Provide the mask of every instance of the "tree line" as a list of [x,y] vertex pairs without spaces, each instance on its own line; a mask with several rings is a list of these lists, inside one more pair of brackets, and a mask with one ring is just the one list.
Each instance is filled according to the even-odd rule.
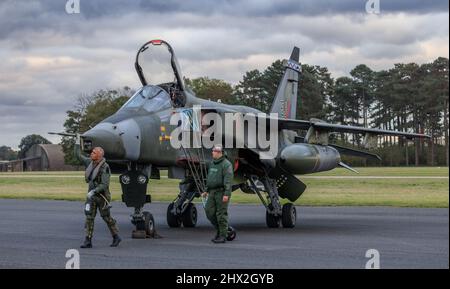
[[[386,70],[375,71],[363,63],[351,69],[349,76],[333,78],[327,68],[315,65],[303,64],[301,77],[298,84],[299,98],[297,105],[297,118],[307,120],[313,118],[340,124],[362,126],[409,132],[425,133],[431,136],[430,141],[416,140],[412,143],[404,139],[391,136],[380,137],[377,152],[384,160],[380,163],[371,160],[369,164],[376,164],[396,166],[401,165],[448,165],[448,131],[449,85],[448,73],[449,65],[448,58],[440,57],[432,62],[419,65],[415,63],[397,64]],[[186,78],[186,82],[198,96],[231,104],[240,104],[254,107],[268,113],[284,69],[281,61],[277,60],[263,71],[253,70],[246,72],[237,85],[233,85],[224,81],[205,77],[190,80]],[[349,146],[359,146],[362,141],[361,136],[344,133],[330,136],[334,142]],[[367,165],[366,159],[348,158],[349,162],[354,165]]]
[[[391,69],[375,71],[363,63],[351,69],[349,76],[333,78],[327,67],[306,64],[302,64],[302,73],[298,83],[299,99],[297,103],[297,119],[321,119],[328,122],[403,131],[424,133],[431,136],[431,140],[417,140],[413,142],[390,136],[380,137],[378,146],[374,151],[383,158],[381,162],[356,158],[346,158],[345,161],[352,165],[388,165],[392,166],[411,165],[448,165],[448,109],[449,105],[448,76],[449,63],[448,58],[440,57],[430,63],[420,64],[413,63],[395,64]],[[277,60],[262,71],[255,69],[246,72],[238,83],[234,85],[223,80],[204,77],[192,79],[185,78],[186,86],[199,97],[225,103],[251,106],[265,112],[269,112],[280,80],[285,70],[281,60]],[[118,89],[100,90],[88,95],[79,96],[73,109],[68,111],[64,126],[67,133],[84,132],[119,109],[135,91],[127,87]],[[342,133],[330,135],[332,142],[348,146],[359,146],[362,141],[361,136]],[[72,155],[73,138],[63,137],[62,142],[67,164],[78,164]],[[0,152],[0,159],[10,159],[17,156],[7,147],[1,147]],[[28,138],[25,144],[29,145]]]

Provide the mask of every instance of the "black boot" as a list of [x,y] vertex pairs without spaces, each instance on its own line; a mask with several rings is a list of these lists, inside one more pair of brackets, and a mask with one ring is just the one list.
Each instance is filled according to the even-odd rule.
[[91,238],[87,237],[86,236],[84,243],[79,247],[82,248],[92,248],[92,243]]
[[213,240],[212,241],[212,242],[217,243],[224,243],[226,242],[226,238],[224,237],[219,236],[219,237]]
[[113,236],[113,241],[111,245],[109,246],[112,247],[117,247],[121,241],[121,237],[120,239],[119,234],[118,236],[117,234]]

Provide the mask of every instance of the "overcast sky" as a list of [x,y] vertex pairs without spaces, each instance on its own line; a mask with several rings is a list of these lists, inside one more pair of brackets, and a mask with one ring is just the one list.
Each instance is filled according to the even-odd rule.
[[263,69],[277,59],[287,58],[294,45],[301,47],[301,62],[329,67],[333,77],[348,75],[351,69],[362,62],[375,70],[387,69],[399,62],[429,63],[440,56],[449,57],[449,24],[448,1],[380,0],[380,14],[368,14],[365,9],[366,0],[308,1],[290,0],[274,1],[254,0],[246,1],[224,0],[158,0],[154,1],[134,0],[80,0],[80,14],[66,14],[66,0],[0,0],[0,144],[17,148],[21,138],[32,133],[40,134],[57,143],[59,138],[47,135],[47,131],[62,131],[67,109],[72,109],[77,95],[93,92],[98,89],[128,86],[138,88],[139,82],[133,66],[136,49],[150,39],[166,39],[174,48],[184,75],[190,78],[205,76],[237,83],[246,70]]

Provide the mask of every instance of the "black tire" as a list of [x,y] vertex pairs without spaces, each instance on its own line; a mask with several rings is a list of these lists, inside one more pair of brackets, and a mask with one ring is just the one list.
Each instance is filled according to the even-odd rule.
[[174,203],[170,203],[167,210],[166,220],[167,218],[167,223],[169,227],[176,228],[181,226],[181,220],[179,216],[172,214],[172,212],[171,212],[174,206]]
[[282,210],[282,219],[281,217],[283,227],[286,228],[294,228],[296,224],[296,210],[295,206],[291,203],[286,203],[288,204],[283,205]]
[[267,210],[266,213],[266,223],[269,228],[279,228],[280,226],[280,218],[277,216],[272,215],[274,214],[270,214]]
[[197,210],[194,204],[193,203],[189,203],[186,208],[182,215],[181,219],[184,227],[195,227],[197,222],[198,215]]
[[153,237],[155,233],[155,224],[153,216],[150,212],[145,211],[144,213],[143,211],[144,218],[146,235],[150,237]]
[[234,228],[230,226],[228,228],[227,234],[227,238],[226,236],[227,241],[233,241],[236,237],[236,232]]
[[145,224],[144,220],[139,220],[141,221],[137,221],[136,224],[136,230],[139,231],[145,231]]

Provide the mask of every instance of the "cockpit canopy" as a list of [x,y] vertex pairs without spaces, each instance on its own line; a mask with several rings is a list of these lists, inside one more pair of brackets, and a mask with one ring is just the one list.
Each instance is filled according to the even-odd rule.
[[140,89],[123,105],[121,109],[138,109],[142,108],[149,112],[156,112],[161,110],[171,108],[171,102],[169,94],[163,89],[158,86],[146,85]]
[[[160,88],[162,88],[169,94],[173,107],[183,107],[186,101],[186,97],[184,83],[178,63],[172,48],[168,43],[162,40],[152,40],[145,43],[138,51],[136,56],[135,67],[136,71],[143,86],[146,87],[150,85],[148,84],[156,85]],[[133,106],[143,102],[137,97],[131,102],[126,104]],[[158,101],[161,97],[161,96],[151,101],[153,102]],[[158,103],[155,107],[159,108]],[[150,111],[156,111],[154,109]]]
[[178,62],[171,46],[166,42],[162,40],[151,40],[143,45],[138,51],[136,58],[135,67],[142,84],[143,86],[150,84],[154,85],[171,84],[171,86],[181,91],[184,91],[184,84]]

